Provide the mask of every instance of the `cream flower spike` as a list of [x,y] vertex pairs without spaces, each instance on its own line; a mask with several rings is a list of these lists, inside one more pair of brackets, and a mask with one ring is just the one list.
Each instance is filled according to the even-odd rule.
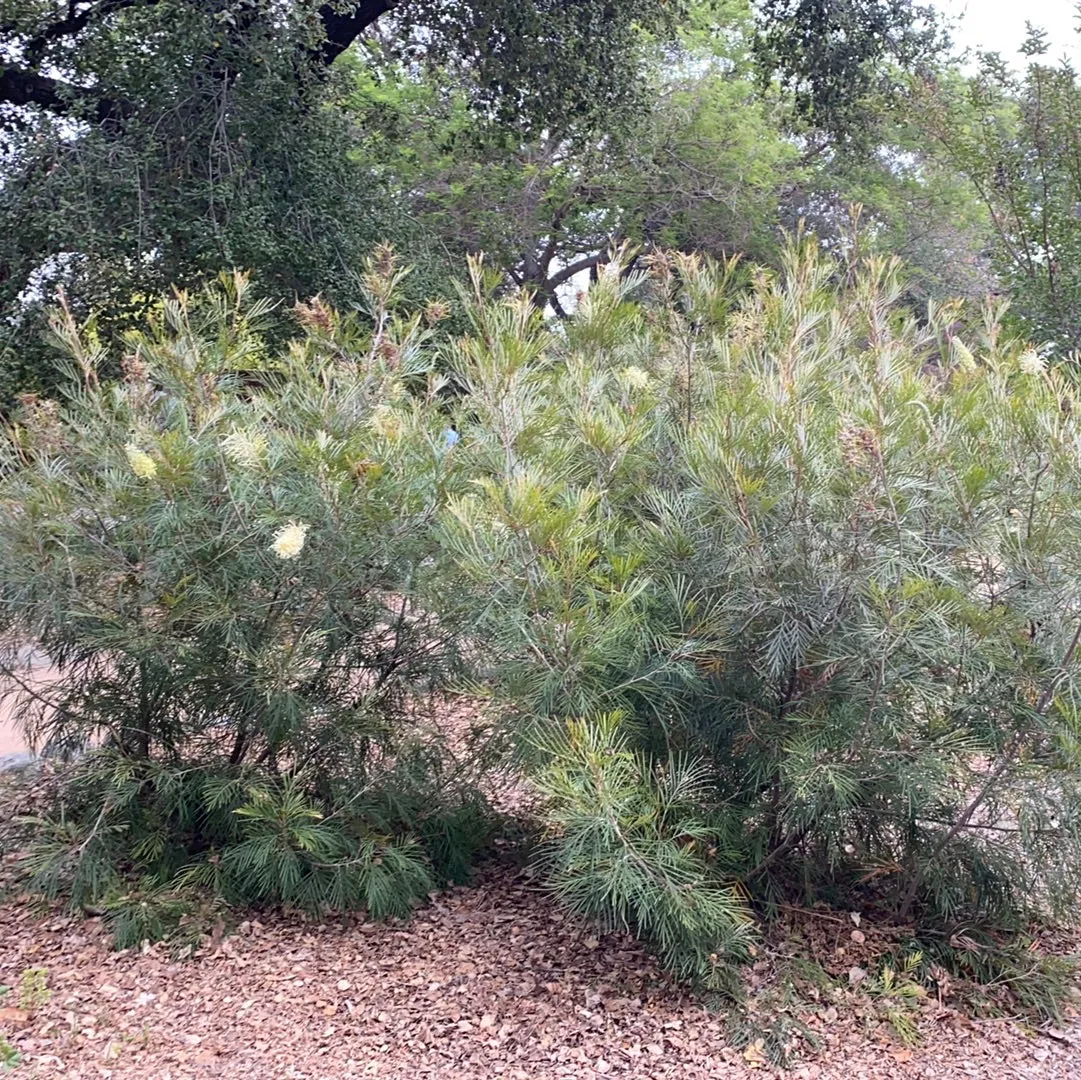
[[157,474],[157,465],[153,458],[139,447],[138,443],[133,440],[125,446],[125,452],[130,466],[135,475],[141,479],[153,479]]
[[1019,359],[1019,367],[1021,372],[1026,375],[1042,375],[1046,369],[1046,365],[1044,361],[1034,349],[1029,349],[1022,354]]
[[270,548],[279,559],[286,560],[294,559],[299,556],[305,545],[309,525],[305,523],[291,522],[279,530],[276,534]]
[[639,390],[643,390],[650,385],[650,373],[641,368],[636,364],[632,364],[628,367],[619,372],[619,378],[632,389]]
[[643,390],[649,387],[651,381],[649,373],[640,367],[632,365],[623,369],[620,374],[622,380],[634,389]]
[[265,435],[260,432],[251,433],[246,431],[235,430],[222,440],[222,448],[227,457],[238,465],[249,468],[256,468],[261,464],[266,455],[267,449],[267,440]]

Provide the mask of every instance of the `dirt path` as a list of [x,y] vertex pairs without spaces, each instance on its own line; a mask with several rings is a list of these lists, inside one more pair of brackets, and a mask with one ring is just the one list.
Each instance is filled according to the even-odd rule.
[[23,733],[12,716],[12,701],[8,699],[0,703],[0,770],[4,769],[5,763],[13,763],[25,760],[30,751]]
[[853,1011],[813,1009],[803,1017],[819,1032],[823,1048],[783,1075],[728,1046],[723,1019],[668,986],[638,946],[618,935],[598,940],[566,917],[519,875],[509,871],[490,872],[476,887],[443,894],[405,926],[348,921],[306,926],[297,919],[247,923],[190,962],[175,962],[163,947],[118,954],[105,947],[99,922],[53,916],[43,922],[25,905],[0,906],[0,982],[16,987],[26,967],[46,968],[51,1000],[30,1016],[0,1008],[0,1025],[25,1056],[16,1077],[210,1078],[300,1078],[346,1080],[358,1077],[535,1080],[620,1077],[688,1079],[788,1076],[796,1080],[885,1080],[889,1078],[1064,1080],[1081,1075],[1081,1041],[1026,1034],[1008,1021],[972,1023],[947,1008],[931,1007],[921,1023],[926,1044],[911,1052]]
[[21,754],[28,750],[23,736],[10,716],[10,709],[0,705],[0,758],[11,755]]
[[[0,1002],[0,1031],[24,1056],[13,1077],[117,1078],[121,1080],[179,1080],[183,1078],[342,1080],[373,1076],[391,1080],[577,1080],[622,1077],[638,1080],[699,1080],[785,1077],[791,1080],[1059,1080],[1081,1077],[1081,1024],[1049,1038],[1007,1021],[973,1022],[945,1005],[928,1001],[918,1017],[924,1045],[905,1049],[865,1004],[794,1001],[790,1011],[818,1035],[789,1073],[777,1072],[757,1053],[733,1047],[724,1019],[669,984],[641,948],[623,935],[598,936],[563,913],[526,877],[511,869],[491,869],[473,887],[439,894],[406,925],[374,924],[351,918],[318,924],[296,916],[247,921],[188,961],[177,962],[164,945],[120,954],[110,950],[100,920],[41,914],[25,901],[0,904],[0,983],[13,988]],[[763,955],[748,974],[751,1013],[760,997],[780,991],[776,954]],[[38,784],[28,781],[1,787],[0,818],[35,810]],[[44,968],[49,999],[35,1009],[23,1010],[18,986],[31,968]],[[0,713],[0,758],[8,747],[24,748]],[[463,699],[447,714],[453,722],[467,724],[475,709]]]
[[[4,692],[0,700],[0,772],[7,766],[21,764],[33,757],[33,748],[29,745],[24,732],[14,716],[17,702],[16,694],[7,691],[16,690],[18,685],[0,678],[0,691]],[[58,675],[45,657],[30,648],[21,650],[21,660],[25,666],[18,677],[44,693]]]

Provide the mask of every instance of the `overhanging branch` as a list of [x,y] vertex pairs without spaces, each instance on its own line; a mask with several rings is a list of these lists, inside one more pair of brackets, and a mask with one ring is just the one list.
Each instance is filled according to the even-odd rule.
[[591,269],[601,263],[606,259],[609,248],[579,259],[565,266],[549,277],[546,283],[546,288],[553,289],[571,279],[577,273]]
[[0,100],[17,106],[38,105],[56,111],[64,111],[66,104],[60,92],[60,84],[55,80],[21,68],[11,66],[0,68]]
[[[95,98],[92,90],[78,87],[35,70],[50,43],[59,39],[75,37],[94,22],[126,8],[156,4],[159,0],[101,0],[101,2],[78,10],[72,4],[66,16],[46,26],[27,42],[24,49],[26,64],[0,64],[0,102],[16,106],[37,106],[57,114],[99,123],[121,120],[133,112],[132,104],[121,100]],[[336,5],[328,3],[319,8],[319,16],[326,36],[321,45],[310,54],[310,61],[317,66],[327,66],[351,46],[364,31],[394,6],[394,0],[360,0],[342,10]]]
[[0,102],[18,106],[39,106],[55,113],[92,122],[103,123],[120,120],[132,113],[132,107],[129,103],[110,98],[96,98],[91,90],[84,89],[15,65],[0,66]]
[[319,16],[325,30],[325,40],[317,53],[324,64],[329,65],[357,39],[375,21],[394,7],[395,0],[363,0],[343,11],[330,4],[324,4],[319,10]]

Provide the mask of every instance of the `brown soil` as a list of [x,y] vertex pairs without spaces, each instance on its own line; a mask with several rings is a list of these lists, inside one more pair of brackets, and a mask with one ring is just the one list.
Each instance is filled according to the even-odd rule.
[[[110,951],[100,922],[53,914],[43,918],[23,903],[0,906],[0,981],[14,988],[0,1004],[0,1027],[25,1058],[16,1076],[150,1078],[208,1077],[345,1079],[357,1077],[537,1080],[612,1077],[691,1079],[782,1076],[755,1051],[734,1049],[726,1037],[724,1019],[670,985],[638,946],[620,934],[599,938],[563,914],[520,873],[502,868],[485,875],[476,887],[440,894],[408,924],[390,925],[347,919],[317,925],[286,917],[244,921],[233,934],[208,943],[193,960],[177,962],[162,945],[121,953]],[[1037,1034],[1007,1020],[975,1022],[939,1002],[927,1001],[919,1019],[924,1045],[909,1051],[871,1013],[850,1002],[840,1008],[806,1002],[795,1007],[822,1040],[821,1051],[807,1050],[788,1075],[796,1080],[883,1080],[893,1078],[1065,1080],[1081,1072],[1081,1030]],[[35,1008],[18,1007],[20,974],[30,967],[44,967],[51,999]]]

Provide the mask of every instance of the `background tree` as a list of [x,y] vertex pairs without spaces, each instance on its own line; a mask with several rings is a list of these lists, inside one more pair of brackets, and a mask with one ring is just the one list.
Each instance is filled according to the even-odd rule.
[[[0,25],[0,116],[4,150],[0,221],[0,302],[8,345],[1,395],[41,381],[49,367],[37,342],[41,303],[63,282],[75,311],[102,310],[101,330],[125,324],[148,296],[240,264],[280,295],[325,292],[348,305],[360,295],[355,268],[377,238],[395,239],[420,269],[418,294],[446,275],[442,252],[489,246],[516,279],[550,297],[572,263],[594,263],[613,238],[760,254],[775,208],[777,169],[792,153],[768,121],[772,99],[749,89],[750,14],[743,0],[691,4],[624,0],[438,0],[320,4],[312,0],[216,0],[209,4],[180,0],[5,0]],[[853,0],[823,24],[816,8],[766,6],[757,26],[764,42],[817,28],[852,41],[856,59],[772,48],[763,72],[796,89],[797,105],[831,131],[841,131],[842,86],[857,105],[885,63],[910,61],[923,10],[893,2],[885,41],[880,0]],[[435,72],[431,106],[457,150],[402,121],[386,97],[370,96],[362,110],[342,108],[360,39],[379,45],[365,54],[400,73]],[[392,164],[365,156],[377,132],[404,150]],[[416,181],[432,214],[417,215]]]
[[791,181],[798,151],[776,121],[777,103],[754,85],[749,49],[753,25],[746,0],[723,4],[723,34],[712,23],[721,4],[697,8],[674,40],[654,41],[643,52],[643,83],[649,90],[642,106],[599,127],[578,125],[573,117],[555,117],[533,136],[496,124],[469,107],[467,88],[446,75],[409,69],[384,51],[369,54],[357,73],[357,88],[350,100],[363,136],[360,156],[379,165],[401,200],[450,253],[482,251],[513,283],[533,289],[540,303],[560,305],[559,288],[607,259],[610,248],[629,241],[644,250],[665,247],[768,258],[775,248],[780,192]]
[[[108,0],[75,4],[14,0],[4,6],[0,98],[3,110],[4,178],[0,206],[0,303],[12,335],[7,391],[33,382],[42,354],[25,348],[40,320],[31,306],[64,282],[76,310],[102,308],[120,323],[152,293],[237,265],[253,268],[279,294],[326,292],[352,302],[360,295],[356,271],[363,255],[379,237],[410,238],[408,223],[381,195],[377,180],[365,163],[350,155],[349,116],[336,106],[339,84],[331,64],[392,5],[383,1],[342,5],[223,0],[209,5],[180,0]],[[638,85],[634,25],[662,25],[667,5],[656,3],[509,4],[480,1],[472,4],[405,3],[384,31],[401,54],[469,73],[469,104],[527,129],[553,110],[580,118],[628,108]]]
[[907,77],[898,67],[872,80],[874,64],[893,60],[869,57],[859,104],[844,132],[803,112],[798,94],[778,80],[766,81],[756,53],[760,35],[747,0],[693,4],[674,38],[656,40],[643,50],[643,82],[649,87],[642,107],[591,128],[555,116],[531,139],[470,109],[466,88],[444,69],[435,72],[404,64],[388,49],[368,51],[358,69],[356,90],[350,99],[363,140],[359,156],[375,163],[423,228],[435,234],[448,252],[483,251],[511,282],[532,288],[542,304],[569,300],[568,283],[605,260],[612,246],[629,241],[643,251],[664,248],[770,261],[776,258],[781,230],[795,231],[801,221],[831,245],[850,243],[852,202],[862,203],[860,243],[866,248],[901,252],[908,258],[913,297],[983,294],[991,280],[983,259],[983,211],[964,177],[925,149],[925,133],[910,122]]
[[761,0],[762,23],[754,45],[763,78],[777,77],[793,94],[796,111],[803,118],[849,142],[861,142],[867,132],[868,99],[900,86],[899,75],[920,66],[930,67],[947,44],[934,8],[907,0]]
[[[980,298],[999,286],[991,256],[990,223],[987,210],[965,175],[938,151],[920,122],[911,82],[887,100],[866,102],[864,142],[854,144],[796,120],[791,130],[801,152],[793,178],[781,197],[779,223],[791,232],[802,222],[829,247],[852,254],[876,252],[903,258],[909,301],[920,306],[928,299]],[[946,67],[938,77],[943,81],[960,78]],[[904,111],[896,106],[899,100],[910,104]]]
[[967,180],[987,212],[993,263],[1003,289],[1011,298],[1012,310],[1036,341],[1051,343],[1059,356],[1081,347],[1081,88],[1076,71],[1068,64],[1055,65],[1047,62],[1047,35],[1032,27],[1023,50],[1030,60],[1024,73],[1013,72],[997,56],[985,56],[978,75],[965,80],[926,80],[920,96],[920,116],[928,146],[938,158]]

